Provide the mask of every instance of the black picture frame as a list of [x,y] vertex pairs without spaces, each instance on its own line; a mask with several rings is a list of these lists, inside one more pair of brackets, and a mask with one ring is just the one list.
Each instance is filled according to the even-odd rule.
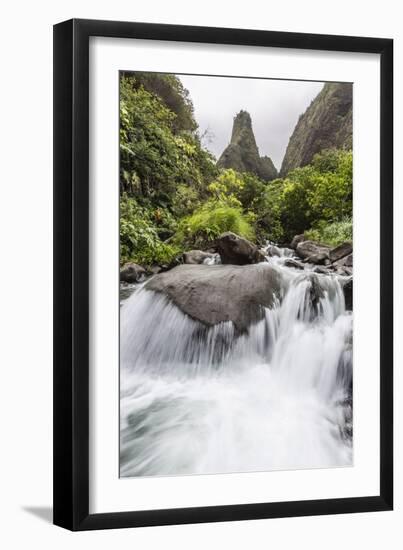
[[[392,39],[320,35],[265,31],[73,19],[54,26],[54,524],[72,530],[84,530],[194,523],[391,510],[393,506],[393,220],[393,43]],[[380,487],[379,494],[362,497],[267,503],[246,504],[93,514],[89,512],[89,205],[89,39],[93,36],[303,49],[381,54],[380,187],[381,232],[380,263]]]

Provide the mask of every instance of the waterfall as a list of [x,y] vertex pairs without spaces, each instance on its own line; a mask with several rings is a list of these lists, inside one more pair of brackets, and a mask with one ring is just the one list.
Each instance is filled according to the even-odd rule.
[[270,258],[271,266],[278,270],[285,284],[284,294],[271,309],[265,309],[263,318],[243,333],[238,333],[230,322],[207,327],[185,315],[163,295],[138,287],[121,307],[121,406],[120,475],[126,476],[174,475],[337,467],[352,465],[352,313],[345,311],[343,291],[338,276],[312,274],[308,267],[301,271],[283,266],[284,260],[292,254],[283,250],[280,255]]

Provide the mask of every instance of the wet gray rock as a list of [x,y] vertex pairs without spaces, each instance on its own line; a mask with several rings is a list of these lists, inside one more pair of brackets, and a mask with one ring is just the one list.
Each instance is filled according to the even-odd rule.
[[351,254],[345,257],[344,267],[353,267],[353,254]]
[[160,267],[160,271],[163,272],[170,270],[179,265],[182,265],[183,261],[182,255],[179,255],[175,257],[168,263],[166,264],[162,264],[158,267]]
[[231,232],[226,232],[219,236],[216,241],[216,246],[217,250],[220,255],[223,264],[240,265],[252,264],[266,261],[264,253],[255,245],[246,239]]
[[330,263],[329,256],[327,252],[319,252],[310,256],[305,259],[305,262],[320,265],[329,265]]
[[310,282],[306,295],[307,304],[305,304],[310,306],[307,310],[310,314],[310,321],[317,317],[319,311],[320,301],[324,296],[324,291],[320,283],[318,275],[312,272],[305,272],[298,277],[297,281],[303,281],[305,280]]
[[280,257],[281,255],[279,248],[274,245],[271,245],[267,247],[267,255],[271,257],[276,256]]
[[320,266],[315,266],[312,271],[315,273],[317,273],[327,275],[332,274],[333,270],[331,268],[324,266],[322,266],[318,265]]
[[142,281],[146,275],[146,270],[138,264],[132,263],[126,263],[120,270],[120,281],[128,283],[134,283]]
[[298,244],[306,240],[304,234],[299,234],[301,235],[295,235],[290,244],[290,248],[295,250],[296,249]]
[[298,269],[302,270],[305,269],[305,266],[300,262],[291,258],[287,258],[284,262],[284,266]]
[[353,250],[351,242],[345,242],[330,250],[329,255],[331,262],[334,262],[339,260],[347,256],[352,254]]
[[160,273],[162,270],[161,266],[157,265],[154,265],[149,268],[149,273],[153,275]]
[[346,310],[351,311],[353,310],[353,280],[352,278],[343,283],[343,291],[345,300],[345,304]]
[[317,309],[319,305],[320,299],[324,297],[324,292],[319,282],[318,276],[314,274],[310,274],[311,287],[310,288],[309,296],[312,306]]
[[[305,241],[299,242],[296,248],[296,252],[299,257],[305,260],[306,259],[314,257],[317,255],[323,255],[323,262],[325,258],[329,258],[329,253],[330,247],[316,242],[314,241],[309,240]],[[313,260],[309,260],[314,264]]]
[[281,277],[275,269],[267,264],[238,266],[230,265],[181,265],[167,272],[159,274],[146,283],[145,289],[162,293],[186,314],[208,326],[212,326],[222,322],[232,321],[239,332],[245,332],[250,325],[259,321],[264,317],[264,307],[271,308],[275,299],[280,298],[282,287]]
[[192,250],[187,252],[183,253],[183,260],[185,264],[203,264],[203,262],[207,259],[211,259],[215,256],[212,254],[198,250]]
[[348,268],[352,268],[353,266],[353,254],[350,254],[346,256],[334,262],[333,261],[333,266],[335,266],[337,268],[343,268],[347,267]]

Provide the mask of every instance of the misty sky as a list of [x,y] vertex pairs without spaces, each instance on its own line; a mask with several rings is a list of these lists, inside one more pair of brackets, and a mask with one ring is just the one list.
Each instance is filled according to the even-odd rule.
[[259,79],[197,76],[186,76],[178,75],[184,86],[188,89],[195,108],[195,116],[202,134],[208,127],[212,134],[212,142],[203,141],[203,145],[207,148],[218,158],[230,141],[233,121],[234,116],[241,110],[245,110],[250,113],[254,132],[260,155],[267,155],[271,157],[277,169],[280,169],[282,160],[290,137],[300,114],[302,114],[323,87],[323,83],[298,81],[265,80]]

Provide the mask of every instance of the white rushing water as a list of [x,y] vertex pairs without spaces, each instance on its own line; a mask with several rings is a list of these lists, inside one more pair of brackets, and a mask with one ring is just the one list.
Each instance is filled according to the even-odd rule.
[[323,295],[314,305],[310,299],[313,283],[307,272],[285,267],[283,263],[289,253],[285,250],[280,257],[270,258],[269,263],[281,272],[287,289],[283,298],[273,309],[265,311],[265,318],[250,328],[249,333],[237,337],[231,323],[224,323],[208,329],[186,316],[162,295],[139,288],[124,302],[121,311],[121,476],[178,475],[347,466],[352,464],[351,409],[352,362],[352,314],[345,311],[342,288],[337,276],[315,276]]

